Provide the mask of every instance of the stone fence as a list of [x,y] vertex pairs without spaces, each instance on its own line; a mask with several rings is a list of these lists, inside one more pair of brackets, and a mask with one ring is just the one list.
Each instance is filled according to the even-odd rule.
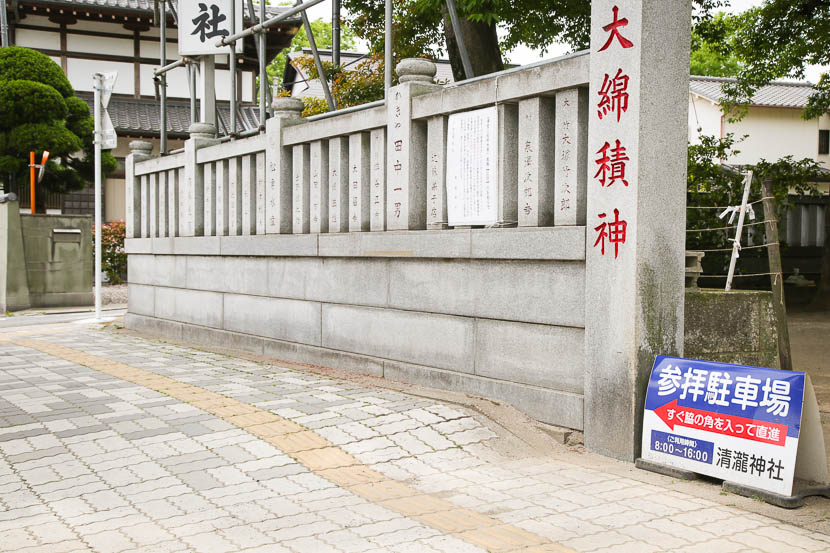
[[[592,50],[446,86],[433,85],[434,65],[424,60],[406,60],[397,66],[400,84],[388,91],[387,102],[306,119],[300,118],[301,101],[275,98],[275,113],[258,136],[219,143],[212,126],[194,123],[183,153],[152,159],[146,143],[136,143],[127,161],[127,220],[130,296],[127,326],[190,340],[244,349],[277,358],[356,371],[504,400],[544,422],[584,430],[588,447],[628,460],[637,454],[644,383],[655,355],[682,352],[685,158],[688,82],[689,4],[684,18],[645,8],[647,1],[594,1]],[[485,107],[497,123],[495,169],[486,176],[496,178],[495,222],[486,228],[453,220],[457,182],[446,173],[455,164],[451,114],[463,114]],[[617,27],[624,26],[627,47],[603,29],[612,17]]]

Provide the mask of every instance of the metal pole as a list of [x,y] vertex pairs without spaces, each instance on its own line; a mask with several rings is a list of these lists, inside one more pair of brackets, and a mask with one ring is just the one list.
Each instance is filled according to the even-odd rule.
[[748,198],[750,191],[753,173],[752,171],[748,171],[745,176],[744,189],[735,238],[733,244],[733,249],[727,279],[725,290],[728,291],[731,289],[732,282],[737,260],[739,256],[741,238],[745,216],[747,209]]
[[341,33],[340,22],[341,0],[332,0],[332,61],[335,66],[336,67],[340,65]]
[[[273,113],[272,106],[272,96],[271,87],[267,85],[266,90],[266,105],[268,113],[271,114]],[[249,13],[253,22],[257,22],[255,16],[255,12],[252,0],[247,0],[248,10],[249,8]],[[259,41],[255,40],[258,58],[264,55],[263,53],[263,49]],[[261,23],[263,19],[259,19],[259,23]],[[266,62],[268,61],[266,58]]]
[[460,27],[460,23],[456,7],[454,0],[447,0],[447,5],[456,41],[460,54],[465,75],[467,79],[474,77],[472,66]]
[[[168,150],[167,137],[167,106],[166,83],[166,72],[160,76],[161,81],[160,102],[160,151],[161,155],[166,155]],[[167,0],[161,0],[160,3],[160,63],[163,67],[167,62],[166,55],[166,14],[167,16],[166,4]]]
[[101,159],[102,152],[101,143],[101,106],[102,76],[99,72],[94,77],[94,148],[95,164],[94,168],[95,186],[95,229],[94,233],[95,241],[94,275],[95,291],[95,316],[98,321],[101,317],[101,264],[102,259],[101,244]]
[[308,0],[310,1],[297,3],[291,8],[274,17],[238,33],[232,35],[228,37],[224,37],[216,43],[217,47],[229,45],[239,40],[256,34],[265,29],[270,28],[289,18],[310,8],[324,1],[325,0]]
[[[259,86],[260,90],[259,113],[259,119],[260,127],[264,129],[266,118],[266,110],[267,90],[268,82],[266,66],[266,37],[264,29],[258,36],[259,48]],[[260,24],[264,22],[266,15],[265,0],[259,0],[260,14],[259,18]]]
[[330,92],[329,86],[321,60],[307,15],[304,10],[301,14],[302,20],[314,59],[320,81],[323,86],[324,95],[330,111],[334,111],[337,110],[337,106]]
[[393,32],[393,0],[385,0],[385,46],[384,69],[385,97],[388,96],[388,92],[392,85],[393,48],[394,39]]
[[[236,118],[237,96],[237,62],[235,49],[235,45],[231,45],[229,49],[229,62],[231,86],[230,97],[230,129],[229,136],[233,137],[236,132]],[[235,29],[235,4],[236,0],[233,0],[230,18],[231,29]]]
[[2,35],[2,39],[0,42],[4,48],[9,46],[7,13],[6,0],[0,0],[0,35]]
[[190,92],[190,104],[191,120],[191,124],[197,122],[196,103],[196,84],[195,67],[191,64],[187,64],[188,74],[188,80]]

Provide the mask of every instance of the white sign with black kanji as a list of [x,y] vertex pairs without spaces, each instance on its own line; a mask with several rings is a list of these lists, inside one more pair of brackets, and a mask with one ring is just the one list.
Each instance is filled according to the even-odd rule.
[[[178,35],[179,55],[214,55],[227,54],[229,46],[216,47],[216,43],[222,39],[243,30],[243,23],[242,0],[205,0],[179,2],[179,16]],[[243,41],[236,41],[236,52],[242,52]],[[231,29],[232,12],[235,12],[235,30]]]

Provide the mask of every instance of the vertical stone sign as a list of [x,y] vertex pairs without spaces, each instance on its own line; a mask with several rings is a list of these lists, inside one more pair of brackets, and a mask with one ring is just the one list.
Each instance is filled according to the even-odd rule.
[[229,231],[229,164],[228,160],[219,160],[215,164],[216,199],[215,203],[216,213],[215,219],[216,231],[216,235],[221,236],[227,236]]
[[310,226],[309,222],[310,178],[309,145],[305,144],[302,144],[293,146],[292,176],[293,174],[293,198],[292,207],[293,229],[293,234],[305,234],[309,233]]
[[310,233],[328,232],[328,196],[329,191],[327,179],[329,170],[329,147],[326,141],[314,141],[310,147],[311,164],[310,175],[311,188],[310,193]]
[[329,140],[329,229],[331,233],[345,232],[349,231],[349,142],[347,137],[336,137]]
[[370,231],[370,167],[371,163],[370,156],[370,133],[357,133],[349,136],[349,174],[348,178],[349,194],[349,221],[348,230],[351,232]]
[[242,235],[248,235],[255,234],[256,213],[255,202],[256,197],[255,192],[255,160],[253,155],[245,155],[241,157],[241,181],[242,195],[241,207]]
[[168,170],[167,180],[168,186],[168,221],[169,227],[168,236],[171,237],[179,236],[179,200],[179,195],[180,171],[176,169]]
[[216,197],[216,182],[215,163],[209,162],[204,164],[204,236],[211,236],[215,234]]
[[385,184],[386,176],[386,145],[385,140],[386,132],[383,128],[372,130],[370,134],[370,181],[371,185],[370,226],[371,231],[382,231],[386,229],[386,188]]
[[265,206],[266,234],[292,233],[292,196],[293,192],[292,181],[292,149],[283,145],[282,138],[283,129],[289,126],[298,124],[302,122],[300,115],[304,106],[301,100],[288,97],[279,97],[275,96],[272,105],[275,115],[266,121],[266,153],[267,177],[265,194],[266,202]]
[[228,159],[228,166],[229,170],[228,181],[228,235],[235,236],[242,234],[242,173],[242,159],[239,157],[233,157]]
[[446,116],[441,115],[432,118],[428,121],[427,142],[427,229],[444,229],[448,227],[446,190],[447,146],[447,133],[448,125]]
[[167,211],[168,207],[167,202],[167,175],[166,171],[162,171],[157,175],[158,181],[158,237],[166,237],[168,232]]
[[554,140],[555,107],[553,98],[536,97],[519,101],[519,130],[518,151],[519,183],[518,226],[549,226],[553,224],[554,207],[554,168],[556,164]]
[[555,152],[555,192],[554,221],[555,226],[585,225],[587,175],[588,89],[569,89],[556,93]]
[[685,206],[690,26],[690,0],[681,0],[667,4],[650,0],[596,0],[592,2],[587,166],[586,315],[584,422],[586,445],[601,453],[630,461],[639,454],[645,386],[656,355],[678,355],[683,348]]
[[263,151],[256,154],[255,170],[256,174],[255,187],[255,208],[256,212],[255,223],[255,231],[258,236],[266,233],[266,213],[265,209],[266,199],[266,153]]

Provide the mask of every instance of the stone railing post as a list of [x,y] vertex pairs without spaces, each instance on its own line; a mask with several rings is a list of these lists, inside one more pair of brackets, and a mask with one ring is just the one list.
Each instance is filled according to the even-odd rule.
[[279,97],[275,94],[272,104],[274,116],[266,121],[266,156],[267,172],[265,221],[266,233],[272,234],[292,232],[292,197],[293,193],[292,174],[292,148],[283,146],[282,131],[286,127],[302,123],[301,115],[304,107],[302,100],[289,97]]
[[141,238],[142,211],[147,209],[146,204],[146,198],[142,198],[142,188],[139,181],[135,176],[135,163],[152,158],[153,145],[149,142],[143,141],[133,141],[129,143],[130,152],[125,161],[125,184],[126,206],[126,238]]
[[427,166],[425,162],[427,147],[427,125],[425,121],[412,121],[412,97],[441,90],[441,86],[432,83],[437,70],[434,63],[425,59],[404,59],[397,65],[396,70],[400,84],[388,90],[387,105],[386,229],[392,230],[425,229],[427,210]]
[[197,163],[197,151],[201,148],[217,144],[216,133],[216,127],[208,123],[192,123],[189,129],[190,139],[185,142],[184,179],[180,193],[180,236],[201,236],[204,232],[204,185],[204,170]]
[[584,417],[585,445],[597,452],[629,461],[640,455],[644,400],[650,372],[657,355],[682,355],[684,332],[684,263],[690,24],[691,0],[673,1],[671,9],[658,9],[657,3],[647,0],[594,0],[591,4],[590,79],[588,115],[586,257],[585,293],[586,297]]

